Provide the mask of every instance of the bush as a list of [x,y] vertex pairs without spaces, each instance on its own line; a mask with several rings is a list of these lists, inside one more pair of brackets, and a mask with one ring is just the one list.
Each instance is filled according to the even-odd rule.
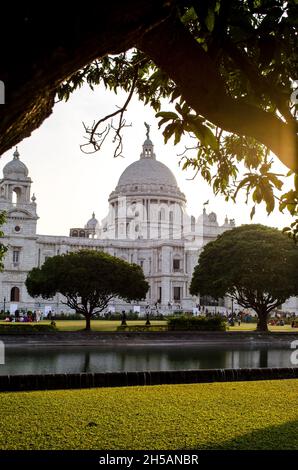
[[[122,317],[122,314],[117,312],[113,313],[106,313],[105,312],[104,317],[99,316],[94,318],[101,320],[117,320],[121,321]],[[131,319],[130,314],[131,313],[126,313],[126,319]]]
[[4,314],[3,310],[1,310],[0,315],[0,320],[5,320],[5,317],[6,319],[9,315],[10,317],[10,312],[8,311],[7,310]]
[[[153,314],[149,314],[149,320],[152,321],[161,321],[165,320],[165,318],[163,314],[159,313],[158,315]],[[138,318],[138,320],[146,321],[147,320],[147,316],[146,313],[142,313]]]
[[64,314],[66,313],[54,314],[52,312],[51,319],[58,320],[80,320],[84,319],[84,316],[80,314],[76,313]]
[[[122,319],[122,313],[118,312],[114,312],[116,313],[107,313],[103,316],[105,317],[100,317],[97,319],[106,320],[117,320],[121,321]],[[126,312],[126,320],[138,320],[139,318],[139,314],[136,312]]]
[[22,323],[9,323],[5,324],[1,324],[0,327],[0,334],[13,334],[18,333],[22,334],[25,333],[48,332],[55,332],[58,330],[57,329],[54,325],[36,324],[33,325],[29,323],[24,324]]
[[168,329],[167,325],[133,325],[129,326],[121,326],[117,327],[117,331],[134,332],[138,332],[157,331],[165,331]]
[[181,330],[186,331],[184,330],[199,331],[226,331],[226,322],[224,318],[217,316],[212,317],[208,318],[202,317],[191,317],[181,316],[179,317],[173,317],[168,320],[168,326],[169,330]]

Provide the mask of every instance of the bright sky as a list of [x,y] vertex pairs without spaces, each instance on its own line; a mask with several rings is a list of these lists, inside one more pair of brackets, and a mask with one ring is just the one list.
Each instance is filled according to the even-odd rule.
[[[193,173],[182,171],[178,164],[180,157],[176,155],[184,150],[184,144],[174,146],[172,140],[165,145],[163,140],[162,131],[158,129],[154,111],[134,98],[129,107],[126,116],[127,123],[132,123],[132,127],[126,128],[124,136],[124,158],[113,158],[114,145],[111,138],[105,142],[100,152],[86,156],[80,149],[80,144],[84,143],[84,134],[83,121],[89,125],[94,121],[115,110],[117,105],[122,106],[126,95],[112,93],[99,86],[93,93],[87,86],[73,94],[69,101],[56,104],[52,115],[33,134],[18,145],[21,160],[26,164],[29,170],[29,175],[33,181],[32,192],[36,195],[37,211],[40,218],[38,222],[38,234],[68,235],[70,227],[83,227],[94,211],[98,220],[104,218],[108,211],[108,197],[116,185],[121,174],[128,165],[139,158],[146,131],[144,121],[151,125],[150,137],[154,144],[157,158],[168,166],[176,177],[179,187],[186,195],[188,213],[197,216],[202,213],[203,203],[209,199],[208,212],[213,211],[217,213],[219,224],[223,223],[225,215],[236,220],[236,225],[250,222],[249,215],[251,206],[240,201],[235,204],[231,202],[227,203],[222,196],[214,196],[212,190],[204,180],[199,176],[192,180]],[[290,218],[281,214],[277,209],[268,217],[262,204],[257,210],[253,222],[280,227],[288,225]],[[0,163],[2,169],[5,164],[12,159],[13,149],[2,155]],[[287,172],[286,168],[278,163],[275,168],[279,172]]]

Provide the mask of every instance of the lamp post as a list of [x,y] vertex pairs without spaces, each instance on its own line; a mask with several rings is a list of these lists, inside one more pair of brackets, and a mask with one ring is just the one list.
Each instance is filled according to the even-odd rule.
[[232,296],[231,301],[231,316],[229,322],[230,326],[234,326],[234,311],[233,304],[234,300]]
[[3,305],[4,313],[5,314],[6,298],[5,296],[4,299]]

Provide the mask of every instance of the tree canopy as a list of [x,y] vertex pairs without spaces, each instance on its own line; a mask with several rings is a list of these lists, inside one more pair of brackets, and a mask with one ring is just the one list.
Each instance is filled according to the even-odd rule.
[[298,247],[287,237],[277,229],[256,224],[252,225],[245,225],[225,232],[215,240],[205,245],[199,257],[198,264],[195,268],[189,292],[193,295],[210,295],[216,298],[228,295],[237,301],[242,307],[254,309],[258,316],[258,330],[267,331],[267,321],[269,313],[283,303],[290,297],[298,294]]
[[[16,10],[12,4],[7,11],[7,19],[0,31],[1,43],[6,45],[0,65],[0,78],[6,84],[6,104],[0,108],[0,152],[5,151],[37,127],[51,111],[55,98],[68,99],[69,94],[86,82],[92,87],[100,83],[115,91],[120,88],[128,92],[128,100],[113,115],[113,125],[106,120],[107,116],[101,116],[98,121],[85,127],[91,150],[95,151],[100,148],[109,130],[114,128],[116,143],[115,155],[121,154],[122,144],[121,131],[125,125],[123,114],[134,92],[145,103],[151,105],[160,119],[166,141],[173,136],[176,144],[186,132],[195,138],[192,152],[183,156],[183,168],[190,167],[199,172],[213,187],[215,193],[221,192],[227,198],[235,198],[241,189],[253,197],[252,216],[256,205],[264,201],[268,213],[272,211],[278,199],[280,211],[287,210],[295,217],[298,212],[298,181],[297,176],[290,191],[280,195],[283,182],[281,176],[273,172],[270,150],[293,172],[298,172],[297,97],[296,91],[298,34],[297,29],[297,0],[170,0],[166,2],[159,0],[111,0],[108,4],[100,2],[84,9],[61,4],[58,15],[55,9],[49,9],[45,21],[44,6],[26,2]],[[298,217],[286,231],[294,237],[298,237]],[[7,42],[12,25],[22,41]],[[173,102],[173,109],[164,109],[164,98]],[[115,124],[116,114],[120,120]]]
[[112,298],[117,297],[127,301],[144,299],[149,286],[145,278],[141,267],[135,264],[131,264],[121,259],[100,251],[82,250],[77,252],[60,255],[48,258],[40,268],[34,268],[27,274],[26,285],[29,294],[33,297],[42,297],[46,299],[52,298],[56,293],[60,293],[67,299],[63,302],[77,312],[84,315],[86,319],[86,330],[90,330],[90,319],[96,314],[101,312],[105,309]]

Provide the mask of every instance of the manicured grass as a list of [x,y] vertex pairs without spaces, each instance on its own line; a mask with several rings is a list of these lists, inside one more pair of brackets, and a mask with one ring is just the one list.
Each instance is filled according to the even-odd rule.
[[163,386],[29,392],[0,393],[0,449],[211,449],[298,449],[298,380],[252,382],[174,385]]
[[[113,320],[108,321],[102,320],[92,320],[91,323],[91,327],[93,331],[116,331],[119,326],[121,325],[121,321]],[[56,323],[57,328],[62,331],[74,331],[81,330],[85,328],[85,320],[68,320],[64,321],[59,319]],[[127,325],[133,326],[134,325],[145,325],[146,321],[147,320],[137,321],[127,321]],[[167,323],[164,321],[151,321],[151,324],[157,326],[161,325],[165,325]]]
[[[234,327],[229,327],[229,331],[252,331],[256,330],[257,324],[255,323],[242,323],[239,327],[236,323]],[[277,326],[273,326],[269,325],[269,330],[273,332],[294,332],[298,333],[298,329],[296,328],[292,328],[291,325]]]
[[[85,320],[55,320],[58,330],[63,331],[77,331],[85,329]],[[91,320],[91,327],[93,331],[116,331],[119,326],[121,325],[121,321],[117,320],[111,320],[107,321],[103,320]],[[135,321],[127,321],[127,325],[145,325],[146,320],[137,320]],[[157,326],[166,325],[166,321],[157,321],[151,320],[151,324]],[[45,320],[38,323],[40,324],[50,324],[51,321]],[[20,323],[23,325],[31,325],[36,323]],[[0,322],[1,324],[6,322]]]

